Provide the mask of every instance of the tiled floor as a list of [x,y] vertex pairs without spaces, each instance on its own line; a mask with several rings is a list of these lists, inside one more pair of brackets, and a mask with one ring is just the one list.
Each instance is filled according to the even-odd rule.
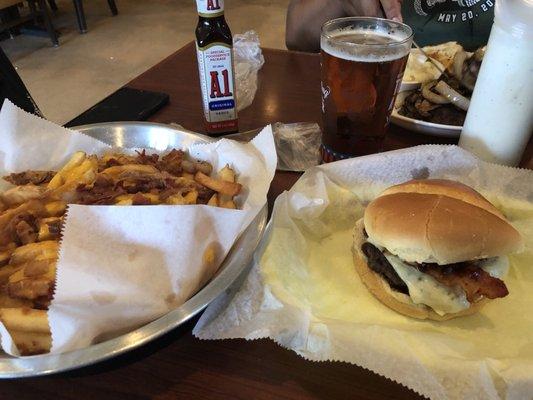
[[[116,0],[120,14],[113,18],[105,0],[84,1],[89,33],[79,35],[72,0],[58,0],[59,11],[54,15],[54,23],[61,34],[59,47],[53,48],[48,38],[24,35],[0,42],[45,116],[55,122],[63,124],[193,39],[197,18],[194,0]],[[263,47],[284,48],[285,16],[288,0],[226,0],[226,18],[233,32],[238,34],[253,28],[258,32]]]

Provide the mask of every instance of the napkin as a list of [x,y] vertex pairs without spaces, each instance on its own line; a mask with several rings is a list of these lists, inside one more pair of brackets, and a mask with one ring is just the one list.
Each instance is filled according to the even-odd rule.
[[[209,306],[193,331],[200,339],[244,338],[249,339],[268,338],[312,361],[345,361],[361,366],[409,387],[420,394],[435,399],[529,399],[533,391],[533,314],[531,307],[533,300],[533,172],[488,164],[455,146],[429,145],[352,159],[313,168],[305,173],[292,189],[277,198],[267,233],[256,255],[254,265],[241,288],[234,288]],[[511,268],[506,280],[510,296],[492,301],[479,314],[443,322],[421,321],[403,316],[387,308],[370,294],[355,272],[351,255],[352,233],[356,220],[362,217],[365,205],[387,187],[414,178],[444,178],[457,180],[477,189],[505,213],[509,220],[524,236],[526,247],[524,253],[510,256]]]
[[[182,304],[212,277],[239,235],[253,219],[266,202],[266,195],[275,171],[276,157],[271,127],[266,127],[253,141],[245,144],[223,139],[210,144],[194,143],[188,150],[192,157],[210,162],[216,172],[228,164],[235,170],[244,191],[235,199],[241,209],[231,210],[200,205],[168,206],[92,206],[70,205],[67,211],[57,267],[55,291],[48,313],[52,337],[52,354],[86,347],[93,343],[127,332],[153,320]],[[24,112],[6,100],[0,114],[0,171],[1,175],[27,169],[57,169],[66,162],[75,151],[82,150],[88,153],[100,154],[111,149],[108,145],[83,134],[57,126],[40,118]],[[5,330],[0,329],[4,351],[16,355]]]

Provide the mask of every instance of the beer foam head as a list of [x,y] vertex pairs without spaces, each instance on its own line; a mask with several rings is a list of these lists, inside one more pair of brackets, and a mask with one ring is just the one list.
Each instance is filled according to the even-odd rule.
[[332,56],[350,61],[363,62],[382,62],[393,61],[407,55],[410,52],[411,42],[405,34],[400,32],[387,32],[384,28],[383,31],[353,28],[351,29],[338,29],[321,36],[321,49]]

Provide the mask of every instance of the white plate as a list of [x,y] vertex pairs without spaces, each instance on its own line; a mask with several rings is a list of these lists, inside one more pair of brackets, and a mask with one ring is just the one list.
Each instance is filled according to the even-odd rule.
[[416,132],[429,135],[452,138],[459,138],[463,126],[458,126],[439,124],[424,121],[410,118],[401,115],[394,109],[391,115],[391,122],[396,125]]

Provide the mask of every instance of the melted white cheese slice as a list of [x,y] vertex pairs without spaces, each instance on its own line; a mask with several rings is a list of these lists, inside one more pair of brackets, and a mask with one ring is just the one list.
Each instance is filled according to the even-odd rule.
[[496,257],[480,261],[481,265],[480,265],[483,270],[493,277],[498,278],[502,278],[506,276],[509,268],[509,262],[508,257],[504,256]]
[[[455,313],[468,308],[470,304],[466,297],[465,291],[458,287],[449,287],[439,282],[431,276],[418,270],[418,269],[402,262],[398,257],[389,253],[385,252],[384,255],[407,286],[409,290],[409,294],[412,301],[417,304],[423,304],[432,308],[437,314],[442,315],[449,313]],[[504,276],[507,272],[509,265],[507,257],[496,257],[483,261],[481,267],[493,277],[500,278]]]
[[403,263],[398,257],[387,253],[383,253],[403,281],[405,282],[408,288],[411,300],[416,304],[423,304],[432,308],[437,314],[442,315],[449,313],[455,313],[468,308],[470,304],[466,298],[465,292],[460,288],[455,288],[444,285],[440,283],[431,276],[425,273],[421,272],[416,268]]

